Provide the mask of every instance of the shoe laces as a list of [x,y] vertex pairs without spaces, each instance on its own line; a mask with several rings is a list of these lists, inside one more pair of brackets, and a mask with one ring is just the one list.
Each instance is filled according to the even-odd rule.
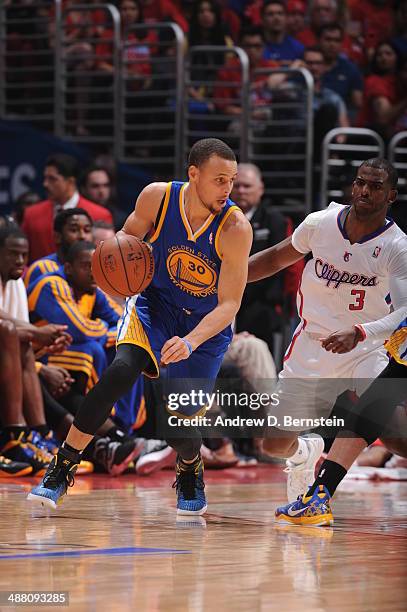
[[76,464],[72,464],[70,468],[64,467],[61,465],[55,465],[50,466],[49,470],[45,476],[43,481],[43,485],[51,489],[56,489],[61,483],[61,481],[65,483],[67,487],[72,487],[74,484],[74,474],[71,470],[74,465]]
[[177,462],[177,472],[176,479],[171,488],[176,488],[177,492],[181,492],[185,500],[195,499],[196,493],[196,489],[203,490],[205,486],[202,475],[200,472],[201,464],[201,459],[190,467],[184,467],[185,464],[181,465]]

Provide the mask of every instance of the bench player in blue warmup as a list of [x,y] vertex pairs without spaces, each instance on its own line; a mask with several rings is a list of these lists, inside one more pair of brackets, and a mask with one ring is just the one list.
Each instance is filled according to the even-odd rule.
[[[121,231],[142,238],[149,236],[155,262],[155,274],[150,286],[139,296],[127,298],[124,316],[118,326],[117,355],[97,384],[88,394],[64,442],[39,486],[33,488],[28,497],[55,508],[74,481],[74,475],[83,450],[109,415],[112,405],[127,392],[141,373],[154,377],[159,376],[159,364],[166,366],[166,375],[174,384],[191,379],[203,379],[204,393],[212,390],[224,355],[232,338],[231,323],[238,310],[247,279],[248,259],[252,241],[252,228],[241,211],[228,199],[238,170],[235,155],[227,145],[218,139],[199,140],[191,149],[188,161],[189,182],[152,183],[141,192],[135,207]],[[180,425],[174,438],[166,440],[178,453],[176,468],[177,512],[181,514],[203,514],[207,508],[204,490],[203,463],[200,454],[202,440],[199,428]],[[182,406],[176,414],[189,418],[204,412],[205,406]]]

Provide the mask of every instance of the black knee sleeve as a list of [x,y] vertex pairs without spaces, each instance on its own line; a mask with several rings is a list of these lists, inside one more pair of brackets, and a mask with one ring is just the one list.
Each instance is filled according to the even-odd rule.
[[177,435],[181,437],[167,438],[167,442],[178,454],[181,458],[188,461],[194,459],[200,451],[202,443],[202,437],[200,431],[197,427],[188,427],[181,425],[177,427]]
[[352,416],[344,427],[365,440],[368,445],[372,444],[377,438],[381,437],[385,434],[397,406],[407,398],[407,367],[398,363],[392,359],[388,365],[362,396],[361,396]]
[[106,370],[96,385],[90,390],[75,417],[74,424],[82,433],[94,434],[109,416],[112,408],[116,401],[128,392],[140,374],[148,365],[150,357],[146,351],[140,347],[128,344],[119,345],[115,358],[112,363]]

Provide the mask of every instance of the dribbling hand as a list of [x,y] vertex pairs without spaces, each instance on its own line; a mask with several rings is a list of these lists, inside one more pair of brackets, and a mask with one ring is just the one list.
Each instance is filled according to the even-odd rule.
[[164,365],[181,361],[188,358],[192,352],[192,348],[189,344],[189,342],[177,336],[174,336],[165,342],[161,350],[161,363]]

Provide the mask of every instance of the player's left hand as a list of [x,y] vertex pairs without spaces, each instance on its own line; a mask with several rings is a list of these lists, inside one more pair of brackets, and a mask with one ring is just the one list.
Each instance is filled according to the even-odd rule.
[[328,337],[319,339],[323,348],[334,353],[343,354],[348,352],[355,348],[358,343],[363,339],[360,330],[355,326],[331,333]]
[[174,336],[165,342],[161,350],[161,364],[166,365],[173,363],[186,359],[190,356],[190,352],[188,347],[184,340],[178,336]]

